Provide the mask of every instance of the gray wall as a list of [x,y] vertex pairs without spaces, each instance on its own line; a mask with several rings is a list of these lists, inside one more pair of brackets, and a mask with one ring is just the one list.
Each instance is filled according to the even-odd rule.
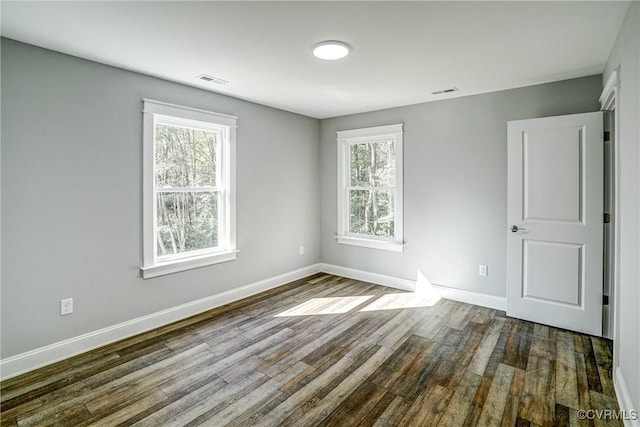
[[[432,282],[456,288],[505,297],[506,253],[507,120],[511,120],[597,111],[599,107],[598,99],[602,88],[600,75],[492,93],[390,109],[324,120],[321,124],[321,173],[322,199],[321,258],[323,262],[392,276],[415,280],[417,269],[421,269]],[[405,251],[400,253],[336,244],[334,237],[336,229],[336,131],[395,123],[404,122],[404,203]],[[484,278],[478,275],[478,264],[488,264],[490,274]]]
[[623,26],[607,63],[603,77],[605,83],[614,69],[620,67],[620,91],[618,100],[619,130],[616,140],[619,152],[619,238],[619,285],[616,297],[616,315],[619,327],[618,339],[614,343],[614,356],[627,385],[632,405],[628,410],[633,409],[640,410],[640,226],[640,3],[632,2]]
[[[319,202],[316,190],[319,186],[319,124],[317,120],[123,70],[3,39],[2,44],[2,306],[2,358],[7,357],[319,262]],[[236,261],[147,280],[139,279],[141,260],[141,233],[142,97],[238,116],[237,151],[237,244],[240,252]],[[60,317],[59,300],[74,297],[74,314]],[[305,245],[305,255],[298,256],[298,246]]]
[[[318,121],[309,118],[26,45],[6,39],[2,41],[2,350],[3,358],[322,261],[343,266],[412,279],[418,267],[435,283],[500,296],[505,295],[506,219],[506,120],[596,111],[602,84],[598,76]],[[141,98],[150,98],[239,116],[237,163],[238,216],[237,220],[239,260],[148,280],[138,278],[141,259]],[[395,253],[335,244],[334,237],[336,226],[336,130],[405,122],[405,253]],[[73,296],[76,308],[72,316],[59,317],[59,299]],[[479,264],[489,264],[489,277],[479,277],[476,270]],[[305,256],[298,256],[298,245],[305,245]]]

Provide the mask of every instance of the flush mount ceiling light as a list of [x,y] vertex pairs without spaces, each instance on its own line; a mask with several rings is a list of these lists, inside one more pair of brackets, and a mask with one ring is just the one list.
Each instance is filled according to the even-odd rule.
[[350,47],[346,43],[338,41],[331,40],[321,42],[314,46],[313,51],[313,55],[319,59],[328,60],[335,60],[343,58],[347,56],[350,51]]

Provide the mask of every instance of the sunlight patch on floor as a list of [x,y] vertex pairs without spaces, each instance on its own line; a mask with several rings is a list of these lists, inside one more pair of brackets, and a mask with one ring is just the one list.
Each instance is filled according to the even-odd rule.
[[423,273],[418,270],[415,292],[410,292],[387,294],[377,299],[367,306],[359,311],[363,312],[396,309],[415,308],[433,306],[441,299],[439,292],[433,286]]
[[393,294],[386,294],[376,300],[361,310],[362,312],[384,310],[412,308],[426,307],[435,305],[440,299],[440,295],[435,295],[411,293],[395,293]]
[[[427,307],[435,305],[441,298],[440,293],[419,269],[417,272],[417,279],[414,292],[409,292],[386,294],[381,296],[373,301],[365,307],[359,310],[361,312],[369,312],[373,311]],[[343,314],[348,312],[363,304],[375,296],[371,295],[365,295],[363,296],[353,296],[335,297],[313,298],[274,316],[275,317],[307,316],[314,315]]]
[[301,316],[312,315],[341,314],[346,313],[374,297],[373,295],[366,295],[362,296],[331,297],[323,298],[313,298],[275,316],[276,317]]

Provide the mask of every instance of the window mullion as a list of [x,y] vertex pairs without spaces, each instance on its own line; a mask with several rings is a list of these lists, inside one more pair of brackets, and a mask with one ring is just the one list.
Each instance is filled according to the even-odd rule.
[[219,192],[223,189],[219,187],[157,187],[154,189],[156,193],[169,193],[190,192]]
[[347,186],[347,190],[350,191],[354,190],[355,191],[387,191],[392,192],[390,191],[395,191],[396,186],[381,186],[377,187],[373,186]]

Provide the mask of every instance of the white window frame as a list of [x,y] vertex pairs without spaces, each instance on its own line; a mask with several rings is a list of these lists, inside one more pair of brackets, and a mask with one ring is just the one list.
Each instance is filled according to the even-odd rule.
[[[393,251],[402,253],[404,247],[403,234],[403,123],[390,125],[341,131],[337,131],[337,144],[338,160],[337,165],[338,181],[338,227],[336,239],[337,243]],[[394,234],[393,238],[357,234],[349,232],[349,187],[351,166],[350,145],[359,143],[381,141],[384,140],[395,140],[396,172],[394,202]]]
[[[143,279],[149,278],[214,264],[233,260],[237,258],[236,239],[235,156],[237,117],[152,100],[144,98],[143,119],[143,265],[141,269]],[[161,257],[157,255],[156,229],[157,193],[155,182],[155,122],[164,123],[220,132],[224,135],[218,154],[216,187],[206,188],[220,193],[219,222],[218,226],[220,239],[218,247],[199,250]],[[176,189],[183,192],[189,189]]]

